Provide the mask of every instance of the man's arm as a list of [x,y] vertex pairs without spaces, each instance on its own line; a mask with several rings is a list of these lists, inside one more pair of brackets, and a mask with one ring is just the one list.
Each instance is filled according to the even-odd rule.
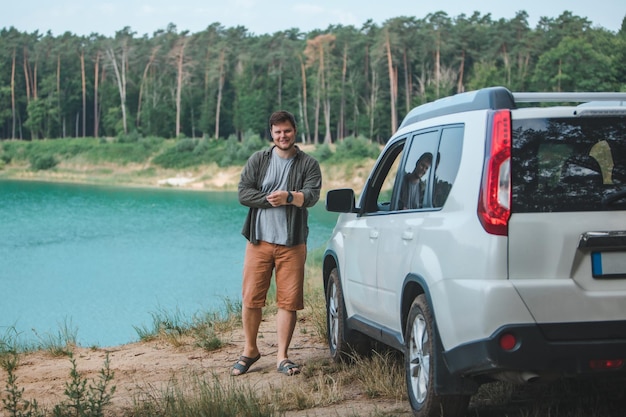
[[267,194],[261,191],[257,187],[257,179],[260,170],[261,154],[257,153],[250,157],[243,168],[238,186],[238,196],[240,204],[253,208],[268,208],[273,207],[267,199]]
[[305,167],[304,180],[303,187],[299,190],[292,191],[294,198],[293,204],[299,207],[312,207],[319,201],[322,184],[322,179],[321,170],[318,162],[314,158],[309,157]]

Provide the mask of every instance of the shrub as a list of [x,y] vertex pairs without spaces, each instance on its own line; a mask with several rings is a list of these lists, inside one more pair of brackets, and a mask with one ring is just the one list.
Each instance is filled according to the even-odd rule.
[[314,158],[321,162],[331,159],[333,156],[333,152],[329,144],[323,144],[319,146],[311,153]]
[[359,159],[370,158],[374,159],[377,158],[381,150],[378,145],[361,136],[357,137],[352,136],[346,138],[343,140],[338,142],[336,146],[335,160],[341,161],[349,159]]
[[54,156],[49,154],[47,155],[40,155],[34,154],[29,159],[31,169],[35,171],[44,170],[48,170],[53,168],[59,163]]

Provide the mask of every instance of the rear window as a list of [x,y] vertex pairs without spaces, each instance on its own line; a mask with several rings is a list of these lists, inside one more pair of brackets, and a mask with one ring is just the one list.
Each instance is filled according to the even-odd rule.
[[626,117],[595,117],[591,118],[533,119],[513,120],[512,151],[512,212],[554,212],[622,210],[626,208],[626,196],[622,194],[626,189]]

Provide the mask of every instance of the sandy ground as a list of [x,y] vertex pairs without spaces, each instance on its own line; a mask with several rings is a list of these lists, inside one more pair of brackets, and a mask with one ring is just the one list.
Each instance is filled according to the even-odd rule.
[[[172,383],[198,377],[211,381],[215,375],[226,385],[234,379],[236,383],[249,384],[257,390],[262,386],[278,389],[285,384],[310,384],[304,374],[306,365],[328,357],[326,345],[308,332],[301,331],[307,324],[300,321],[296,329],[290,353],[291,359],[303,366],[303,374],[289,377],[276,372],[276,333],[274,316],[264,318],[260,329],[259,342],[262,358],[252,366],[249,372],[243,376],[231,377],[228,370],[241,353],[243,345],[243,337],[240,329],[234,330],[224,348],[211,352],[194,346],[191,342],[178,347],[164,341],[139,342],[110,348],[73,348],[73,356],[76,361],[76,367],[82,378],[90,381],[97,381],[107,355],[114,378],[111,384],[117,387],[106,413],[110,416],[128,415],[134,404],[161,396]],[[49,410],[56,404],[68,400],[64,395],[65,384],[70,380],[71,362],[68,356],[54,356],[46,350],[22,355],[16,373],[18,387],[24,388],[23,399],[28,400],[36,399],[39,404]],[[285,415],[290,417],[301,416],[321,417],[340,416],[365,416],[389,412],[396,416],[411,416],[408,403],[390,400],[370,399],[356,389],[348,388],[343,394],[344,400],[331,406],[324,406],[302,410],[288,411]],[[5,388],[7,376],[6,372],[2,371],[0,385]],[[0,410],[0,416],[8,415],[5,410]],[[7,398],[3,389],[0,397]]]

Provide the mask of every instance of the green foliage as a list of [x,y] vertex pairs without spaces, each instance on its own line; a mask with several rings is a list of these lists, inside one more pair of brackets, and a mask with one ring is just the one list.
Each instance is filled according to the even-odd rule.
[[237,141],[236,137],[232,136],[227,139],[225,148],[223,153],[218,161],[218,165],[222,167],[238,165],[243,165],[249,157],[251,155],[256,151],[264,148],[268,146],[258,135],[248,132],[244,137],[241,143]]
[[35,171],[44,170],[48,170],[53,168],[59,163],[54,156],[49,154],[35,154],[29,158],[31,169]]
[[319,146],[310,154],[320,163],[330,160],[333,156],[333,152],[330,145],[326,144],[323,144]]
[[[52,413],[53,417],[104,417],[104,410],[110,403],[116,387],[110,385],[114,377],[114,373],[110,368],[109,357],[107,353],[104,366],[100,371],[98,380],[88,380],[82,377],[78,371],[75,359],[70,354],[70,359],[72,366],[70,373],[70,379],[65,385],[64,394],[67,399],[54,406]],[[19,358],[17,354],[0,356],[0,365],[7,373],[7,380],[4,391],[7,395],[2,397],[3,409],[8,412],[8,416],[15,417],[43,417],[47,414],[40,410],[36,400],[29,401],[23,398],[24,388],[20,388],[17,383],[17,377],[15,373],[19,365]]]
[[581,38],[565,38],[554,48],[544,53],[540,58],[532,81],[538,90],[573,91],[610,91],[616,83],[611,62],[611,58],[595,48],[592,44]]
[[334,153],[328,145],[322,145],[312,153],[320,162],[325,162],[331,164],[335,164],[366,159],[373,159],[377,158],[381,150],[378,145],[361,136],[357,137],[350,136],[341,141],[336,144]]
[[43,417],[45,414],[40,410],[36,400],[30,401],[23,399],[24,388],[20,388],[17,384],[17,378],[15,372],[19,364],[19,359],[17,354],[0,356],[0,365],[7,373],[7,380],[5,388],[6,397],[2,397],[3,409],[8,412],[8,416],[13,417]]
[[103,368],[100,371],[99,377],[97,381],[91,381],[84,379],[78,371],[76,362],[74,358],[70,357],[72,367],[70,373],[70,381],[66,382],[64,393],[67,399],[54,407],[53,412],[54,417],[104,417],[104,409],[110,402],[117,387],[109,385],[114,377],[114,373],[110,368],[109,354],[107,353]]
[[[309,137],[318,131],[320,140],[329,130],[334,134],[341,129],[341,136],[365,134],[378,143],[385,141],[393,131],[391,112],[406,113],[409,103],[423,103],[460,91],[501,84],[517,91],[556,90],[568,87],[598,91],[621,91],[625,83],[623,31],[611,32],[567,11],[555,18],[543,17],[534,29],[529,26],[527,13],[521,9],[513,17],[494,20],[490,14],[452,17],[441,11],[418,16],[390,18],[381,25],[365,22],[363,27],[335,25],[307,33],[280,32],[255,36],[240,28],[209,27],[197,33],[171,31],[138,37],[130,29],[113,37],[83,37],[69,33],[57,38],[21,32],[12,28],[0,33],[0,139],[31,139],[88,135],[128,136],[121,141],[135,140],[133,129],[143,134],[178,139],[216,134],[224,138],[250,130],[262,136],[267,130],[267,117],[273,109],[286,108],[297,114],[300,131]],[[174,93],[181,74],[170,66],[161,64],[170,60],[185,38],[186,43],[184,79],[179,110]],[[37,89],[26,88],[24,77],[16,76],[14,89],[10,87],[10,69],[18,62],[28,74],[37,74]],[[392,110],[389,87],[391,77],[386,62],[395,62],[398,109]],[[76,62],[75,49],[67,46],[81,44],[88,65],[83,70]],[[123,72],[119,78],[112,69],[105,78],[101,75],[113,57]],[[323,37],[333,37],[338,47],[315,51],[323,42]],[[315,110],[322,103],[330,111],[328,126]],[[214,159],[221,164],[236,163],[233,154],[224,159]],[[570,63],[580,62],[580,72],[576,79]],[[114,52],[115,56],[95,59],[105,49]],[[565,60],[562,77],[558,72],[557,58]],[[389,55],[380,46],[389,41]],[[560,44],[566,39],[575,41],[568,46]],[[84,77],[87,88],[84,92],[80,81]],[[175,132],[178,121],[182,131]],[[326,77],[317,77],[322,69]]]
[[171,144],[161,153],[152,160],[153,163],[164,168],[178,169],[210,163],[216,163],[222,167],[237,165],[243,165],[249,156],[255,151],[267,146],[258,135],[250,134],[245,136],[242,142],[239,142],[236,137],[232,136],[226,140],[214,139],[198,139],[184,138],[174,141],[173,145]]
[[130,163],[145,163],[156,153],[161,149],[164,139],[156,137],[141,137],[134,134],[119,137],[116,141],[99,140],[92,138],[71,138],[36,141],[11,141],[3,142],[0,158],[8,164],[13,161],[29,161],[33,170],[42,170],[54,168],[61,161],[72,161],[92,163],[100,163],[111,162],[123,165]]
[[173,140],[173,142],[168,144],[167,148],[152,159],[153,163],[164,168],[178,169],[210,163],[215,161],[214,157],[224,145],[219,140],[182,138],[184,139]]
[[356,160],[372,158],[377,158],[381,150],[379,146],[362,136],[355,137],[351,136],[337,143],[336,152],[335,157],[341,160],[351,159]]

